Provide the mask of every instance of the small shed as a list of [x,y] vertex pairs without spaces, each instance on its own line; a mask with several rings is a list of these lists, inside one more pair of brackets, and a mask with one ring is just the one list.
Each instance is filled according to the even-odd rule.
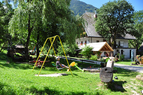
[[24,53],[25,47],[22,45],[16,45],[14,46],[15,52]]
[[85,46],[89,46],[93,48],[92,50],[94,54],[95,53],[99,51],[101,52],[105,52],[108,53],[109,56],[109,52],[110,52],[114,51],[107,42],[98,42],[96,43],[90,43],[86,45],[81,46],[80,49],[84,48]]
[[104,51],[109,52],[114,51],[109,45],[107,42],[99,42],[97,43],[90,43],[86,45],[92,47],[93,47],[92,51],[99,51],[103,52]]

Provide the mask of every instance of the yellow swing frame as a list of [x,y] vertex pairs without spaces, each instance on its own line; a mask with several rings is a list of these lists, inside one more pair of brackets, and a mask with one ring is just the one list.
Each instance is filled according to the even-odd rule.
[[[41,72],[42,69],[44,65],[48,55],[49,55],[49,53],[52,47],[54,52],[54,53],[57,58],[57,56],[55,52],[55,48],[54,50],[53,44],[56,38],[58,37],[63,50],[67,63],[69,68],[70,68],[68,60],[65,52],[63,46],[62,42],[59,35],[55,35],[57,36],[50,37],[46,39],[41,50],[37,59],[35,63],[32,71],[33,71],[40,57],[41,53],[43,50],[48,40],[50,40],[51,45],[48,51],[46,56],[42,65],[39,73],[38,75],[38,77]],[[72,76],[73,76],[71,69],[70,69]]]

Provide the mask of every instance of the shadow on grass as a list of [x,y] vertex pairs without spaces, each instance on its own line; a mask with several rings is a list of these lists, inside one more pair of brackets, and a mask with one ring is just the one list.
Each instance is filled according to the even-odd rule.
[[32,69],[33,66],[28,64],[29,63],[25,63],[17,64],[13,62],[5,63],[7,62],[0,62],[0,65],[4,67],[12,68],[19,69]]
[[0,95],[16,95],[15,91],[9,86],[5,84],[1,83],[0,84]]
[[98,92],[91,93],[83,92],[76,92],[62,91],[58,91],[53,89],[47,88],[49,87],[44,87],[44,89],[43,90],[39,90],[34,87],[29,88],[31,89],[27,89],[30,90],[30,93],[38,95],[48,95],[46,94],[51,95],[86,95],[84,94],[93,95],[100,95],[100,93]]
[[132,78],[136,77],[136,75],[140,74],[138,72],[130,71],[132,70],[127,70],[120,68],[115,67],[113,68],[118,71],[117,72],[116,74],[120,74],[120,76],[130,77],[134,77]]
[[125,81],[115,81],[111,83],[109,83],[105,86],[112,91],[116,91],[114,92],[118,91],[122,92],[126,92],[127,91],[123,88],[123,84],[128,82]]

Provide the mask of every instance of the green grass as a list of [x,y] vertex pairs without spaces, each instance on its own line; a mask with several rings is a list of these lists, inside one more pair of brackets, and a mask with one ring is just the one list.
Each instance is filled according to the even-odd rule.
[[[133,62],[130,60],[123,60],[125,61],[120,61],[114,63],[120,64],[127,65],[135,64],[135,62]],[[139,66],[143,67],[143,65],[131,65],[134,66]]]
[[131,62],[131,60],[126,60],[122,61],[118,61],[115,63],[127,65],[131,65],[131,63],[135,63],[136,62]]
[[[0,81],[0,95],[131,95],[133,94],[133,90],[140,94],[140,91],[143,90],[142,82],[138,80],[135,79],[135,76],[140,73],[134,72],[133,72],[118,68],[113,68],[119,71],[113,75],[118,77],[118,81],[114,79],[114,83],[107,85],[101,82],[99,75],[99,73],[82,72],[78,70],[74,70],[72,71],[73,75],[72,77],[71,72],[66,72],[65,70],[61,71],[59,71],[54,67],[47,67],[44,69],[42,69],[41,74],[48,74],[61,73],[65,73],[69,74],[67,76],[55,77],[39,77],[34,74],[38,74],[40,70],[37,68],[32,71],[33,66],[27,63],[19,63],[19,64],[14,62],[9,58],[6,57],[5,53],[1,53],[0,56],[0,76],[1,74]],[[84,63],[83,62],[84,66],[90,66],[86,64]],[[9,63],[7,61],[8,59]],[[123,89],[120,88],[122,87]]]

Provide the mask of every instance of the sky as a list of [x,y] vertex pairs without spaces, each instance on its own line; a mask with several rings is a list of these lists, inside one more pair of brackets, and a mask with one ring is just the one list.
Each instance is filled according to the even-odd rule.
[[[82,1],[86,3],[94,6],[95,7],[99,8],[104,4],[110,1],[115,1],[113,0],[80,0],[78,1]],[[130,4],[131,2],[131,4],[134,8],[135,11],[143,10],[143,0],[125,0],[128,1]],[[1,3],[2,0],[0,0]]]
[[[110,1],[115,1],[113,0],[78,0],[81,1],[94,6],[95,7],[99,8],[104,4]],[[127,1],[133,6],[135,11],[143,10],[143,0],[125,0]]]

